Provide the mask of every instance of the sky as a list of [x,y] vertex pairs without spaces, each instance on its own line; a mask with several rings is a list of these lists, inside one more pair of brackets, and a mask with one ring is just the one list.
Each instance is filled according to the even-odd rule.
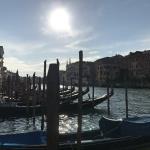
[[[87,61],[94,61],[101,58],[118,54],[127,55],[129,52],[142,51],[150,49],[150,0],[0,0],[0,45],[4,47],[4,65],[9,70],[15,72],[18,68],[20,75],[33,74],[34,71],[38,75],[42,75],[43,69],[43,64],[44,60],[47,60],[47,64],[55,63],[57,58],[59,59],[61,65],[59,69],[65,69],[66,64],[69,59],[73,62],[78,60],[78,54],[79,50],[83,50],[84,60]],[[49,23],[51,14],[58,9],[64,9],[69,17],[69,29],[66,31],[55,31]],[[63,24],[63,16],[56,19],[60,19],[59,24]]]

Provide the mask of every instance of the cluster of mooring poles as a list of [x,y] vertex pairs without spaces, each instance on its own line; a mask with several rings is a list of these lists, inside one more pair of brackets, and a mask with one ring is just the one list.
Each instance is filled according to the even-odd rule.
[[[48,136],[47,141],[48,149],[58,150],[59,136],[59,115],[58,111],[59,107],[59,64],[58,62],[55,64],[50,64],[49,67],[47,78],[47,138]],[[81,146],[81,140],[82,122],[82,81],[83,63],[83,53],[81,50],[79,53],[79,89],[78,108],[78,120],[77,139],[77,149],[80,150]],[[72,84],[72,81],[71,82]]]
[[[3,92],[10,98],[16,98],[16,99],[21,95],[24,100],[27,100],[25,101],[24,101],[27,107],[26,108],[26,114],[28,122],[29,120],[29,108],[32,104],[33,108],[32,115],[33,121],[33,125],[35,125],[35,121],[36,111],[35,106],[39,103],[42,107],[41,124],[41,130],[44,130],[44,124],[45,120],[44,116],[46,115],[47,119],[47,145],[49,150],[58,150],[59,146],[59,111],[60,93],[59,72],[59,62],[57,59],[57,63],[51,64],[49,65],[48,72],[46,66],[47,66],[45,59],[44,64],[43,79],[42,81],[41,77],[36,78],[35,73],[33,74],[32,78],[27,74],[26,78],[22,82],[19,77],[18,70],[16,73],[15,77],[8,76],[6,80],[6,85]],[[79,71],[78,88],[79,92],[78,101],[78,117],[77,122],[78,120],[77,137],[77,149],[80,150],[81,148],[81,142],[82,136],[81,138],[82,126],[82,102],[83,98],[82,90],[82,86],[83,64],[83,51],[79,51]],[[125,94],[126,114],[126,118],[128,118],[128,100],[127,81],[127,77],[128,76],[124,75]],[[107,82],[107,105],[108,115],[110,115],[110,102],[109,98],[110,88],[110,83],[108,79]],[[93,69],[92,80],[92,100],[94,103],[94,94],[95,90],[94,88],[95,80],[95,76],[94,71]],[[70,80],[70,85],[72,90],[72,77]],[[63,80],[63,92],[65,88],[64,83],[64,77]],[[70,89],[70,100],[72,97],[72,92]],[[47,71],[48,73],[46,74]]]

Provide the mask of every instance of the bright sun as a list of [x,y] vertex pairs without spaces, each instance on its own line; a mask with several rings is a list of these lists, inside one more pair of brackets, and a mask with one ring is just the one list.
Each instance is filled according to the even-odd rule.
[[58,8],[56,9],[51,12],[48,21],[49,19],[49,25],[50,25],[52,29],[58,32],[69,32],[70,30],[70,17],[68,11],[63,8]]

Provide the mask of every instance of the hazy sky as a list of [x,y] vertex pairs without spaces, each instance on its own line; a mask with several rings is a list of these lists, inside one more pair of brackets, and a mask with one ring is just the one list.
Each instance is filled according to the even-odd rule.
[[[91,61],[107,56],[111,56],[118,54],[126,55],[131,51],[150,49],[150,0],[0,0],[0,45],[4,46],[5,55],[4,56],[4,65],[10,70],[15,71],[19,68],[20,74],[33,73],[35,70],[39,75],[43,70],[43,61],[47,58],[48,63],[55,62],[56,58],[60,58],[61,68],[65,66],[67,59],[71,58],[72,62],[78,60],[78,51],[83,49],[84,55],[84,60]],[[49,22],[50,15],[56,8],[64,8],[68,13],[70,20],[69,25],[71,29],[67,32],[57,32],[50,27]]]

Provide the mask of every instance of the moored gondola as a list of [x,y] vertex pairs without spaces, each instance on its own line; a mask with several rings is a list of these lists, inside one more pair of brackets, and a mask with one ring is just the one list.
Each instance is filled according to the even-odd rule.
[[[22,105],[22,103],[10,102],[5,102],[0,104],[0,116],[1,118],[18,117],[32,117],[34,110],[35,115],[38,116],[42,114],[44,110],[44,113],[46,113],[46,108],[43,108],[45,107],[40,105],[30,106]],[[96,98],[93,100],[90,99],[86,100],[83,101],[82,104],[83,111],[90,109],[88,108],[93,108],[97,105],[103,102],[113,95],[113,93],[112,91],[109,95],[109,97],[107,94],[101,97],[97,98]],[[60,114],[65,113],[76,113],[78,109],[78,102],[67,102],[69,103],[64,102],[59,104],[59,112]]]
[[[148,148],[150,145],[150,136],[138,136],[136,137],[129,137],[111,138],[101,138],[90,140],[82,140],[81,144],[81,148],[85,150],[106,150],[104,149],[111,150],[137,150],[145,148]],[[7,135],[2,137],[0,135],[1,148],[4,150],[45,150],[47,149],[46,142],[46,136],[43,136],[43,133],[39,133],[41,132],[33,134],[31,133],[30,133],[27,135],[23,134],[18,136],[19,137],[13,137],[13,135],[12,134],[9,138]],[[75,141],[71,141],[69,140],[64,142],[64,141],[59,143],[59,150],[77,150],[77,144],[75,139]],[[30,139],[31,137],[32,139],[32,140]]]
[[[93,101],[92,99],[84,100],[82,103],[82,109],[84,110],[88,109],[93,108],[97,105],[103,102],[109,98],[107,97],[111,97],[113,94],[113,89],[109,95],[106,94],[101,97],[97,98],[96,97]],[[60,106],[60,112],[77,112],[78,110],[78,102],[73,102],[71,103],[62,103]]]
[[73,88],[63,91],[59,92],[60,95],[66,95],[73,92],[75,89],[75,87],[71,87]]
[[[79,92],[74,92],[76,93],[72,93],[65,96],[60,96],[60,102],[64,102],[62,103],[66,102],[64,103],[69,103],[75,100],[79,97]],[[86,88],[86,89],[82,91],[82,95],[84,95],[88,93],[89,91],[89,87]]]

